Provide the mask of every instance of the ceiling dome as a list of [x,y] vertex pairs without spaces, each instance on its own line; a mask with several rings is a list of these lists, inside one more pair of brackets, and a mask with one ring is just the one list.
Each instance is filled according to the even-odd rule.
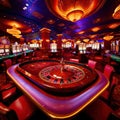
[[94,13],[99,9],[100,9],[105,2],[107,0],[46,0],[46,3],[50,11],[56,16],[60,18],[62,18],[69,21],[75,22],[90,15]]

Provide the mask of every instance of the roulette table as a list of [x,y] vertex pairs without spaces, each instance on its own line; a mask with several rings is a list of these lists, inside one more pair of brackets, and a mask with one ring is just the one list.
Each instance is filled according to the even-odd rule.
[[75,63],[67,62],[61,63],[61,61],[53,60],[38,60],[40,61],[35,61],[23,63],[18,66],[17,68],[18,72],[19,72],[29,79],[32,82],[42,89],[46,90],[46,92],[51,92],[49,93],[54,94],[56,93],[58,95],[64,94],[66,95],[71,94],[78,91],[79,90],[80,92],[80,88],[82,90],[86,87],[92,83],[96,80],[97,80],[97,73],[88,67],[84,65]]
[[109,83],[109,82],[102,73],[96,70],[93,70],[87,66],[83,64],[66,61],[60,60],[36,60],[34,61],[30,61],[15,65],[9,68],[7,72],[8,74],[15,83],[39,108],[49,116],[52,118],[59,119],[69,118],[77,114],[89,104],[96,98],[108,87]]

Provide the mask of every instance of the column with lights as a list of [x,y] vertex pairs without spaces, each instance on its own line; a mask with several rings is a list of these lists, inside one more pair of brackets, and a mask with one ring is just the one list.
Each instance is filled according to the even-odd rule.
[[62,39],[63,35],[61,34],[57,34],[57,45],[59,50],[63,49],[62,48]]
[[43,52],[48,52],[50,48],[50,34],[51,30],[47,28],[44,28],[40,29],[40,34],[42,41],[42,49],[45,51]]
[[59,55],[60,56],[62,56],[63,58],[63,54],[64,52],[62,48],[62,42],[63,34],[57,34],[57,47]]
[[104,50],[106,51],[107,50],[111,50],[111,41],[105,40],[104,41]]

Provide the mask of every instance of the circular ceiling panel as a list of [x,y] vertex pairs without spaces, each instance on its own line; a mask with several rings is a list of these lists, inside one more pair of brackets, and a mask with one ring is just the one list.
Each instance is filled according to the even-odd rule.
[[56,16],[60,18],[62,18],[69,21],[75,22],[90,15],[94,13],[99,9],[102,7],[105,2],[105,0],[86,0],[88,1],[82,0],[46,0],[46,3],[50,11]]

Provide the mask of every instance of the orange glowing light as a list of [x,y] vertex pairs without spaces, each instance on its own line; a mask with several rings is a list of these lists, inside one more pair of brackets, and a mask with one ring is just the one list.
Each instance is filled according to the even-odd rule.
[[76,43],[77,44],[81,43],[81,41],[79,40],[77,40]]
[[14,35],[18,35],[21,34],[21,31],[18,29],[17,28],[14,24],[14,26],[11,27],[13,28],[7,29],[5,30],[10,34]]
[[69,12],[66,17],[69,18],[67,19],[73,22],[75,22],[81,19],[84,13],[82,12],[84,11],[78,10],[74,10],[70,12]]
[[85,32],[86,31],[82,31],[78,32],[78,34],[84,34]]
[[89,43],[89,39],[87,38],[82,40],[87,43],[88,41]]
[[95,27],[91,29],[93,32],[96,32],[100,30],[100,27]]
[[46,42],[50,42],[50,40],[48,39],[46,39]]
[[114,29],[118,27],[120,24],[120,23],[115,23],[111,24],[108,26],[110,29]]
[[107,41],[108,41],[114,38],[114,36],[112,35],[107,35],[102,38]]
[[15,21],[6,21],[6,24],[10,26],[15,26],[17,28],[21,28],[23,26],[21,24]]
[[21,35],[17,34],[19,35],[12,35],[17,38],[21,38],[23,36]]
[[93,38],[94,38],[98,35],[91,35],[88,37]]
[[114,19],[120,19],[120,3],[115,9],[113,15],[112,15]]

